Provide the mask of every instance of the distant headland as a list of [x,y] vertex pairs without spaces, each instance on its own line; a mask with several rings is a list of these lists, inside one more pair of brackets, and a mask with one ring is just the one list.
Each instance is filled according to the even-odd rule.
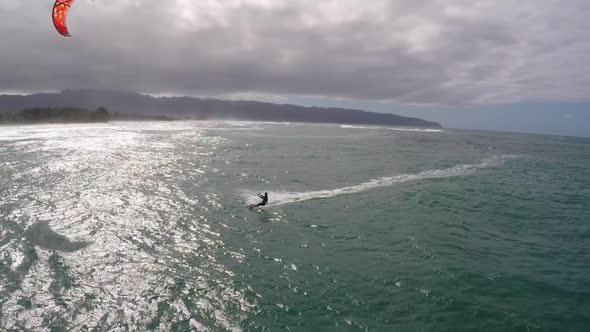
[[[45,117],[39,113],[48,112],[57,123],[59,118],[76,122],[122,120],[171,120],[175,119],[192,120],[230,120],[321,123],[377,125],[425,127],[437,128],[442,127],[439,123],[411,117],[406,117],[393,114],[369,112],[355,109],[312,107],[251,101],[233,101],[217,99],[186,97],[154,97],[137,93],[97,90],[66,90],[59,93],[43,93],[28,95],[0,95],[0,111],[3,115],[0,121],[6,123],[14,120],[14,116],[22,120],[34,113],[39,121]],[[72,119],[70,112],[77,109],[76,115]],[[96,113],[101,110],[107,112],[107,116]]]

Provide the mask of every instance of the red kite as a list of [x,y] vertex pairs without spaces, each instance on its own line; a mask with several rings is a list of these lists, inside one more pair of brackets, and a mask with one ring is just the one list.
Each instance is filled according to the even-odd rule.
[[71,37],[68,31],[66,24],[66,17],[69,9],[71,5],[75,0],[56,0],[53,7],[52,16],[54,25],[57,30],[62,36],[67,37]]

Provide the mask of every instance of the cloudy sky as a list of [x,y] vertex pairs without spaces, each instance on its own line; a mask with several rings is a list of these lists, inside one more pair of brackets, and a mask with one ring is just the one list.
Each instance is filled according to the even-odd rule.
[[2,43],[0,47],[0,93],[25,93],[73,88],[103,88],[136,91],[157,95],[183,95],[239,98],[353,107],[427,117],[448,126],[508,130],[515,118],[522,119],[523,126],[536,119],[554,129],[519,128],[515,130],[579,134],[579,130],[590,133],[590,126],[578,128],[581,117],[590,123],[586,103],[590,98],[590,1],[584,0],[182,0],[77,0],[69,13],[68,24],[72,38],[61,37],[53,28],[51,21],[52,0],[19,1],[0,0]]

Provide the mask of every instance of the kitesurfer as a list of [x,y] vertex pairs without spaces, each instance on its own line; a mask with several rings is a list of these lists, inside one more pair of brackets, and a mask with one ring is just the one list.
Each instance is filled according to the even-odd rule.
[[258,197],[262,199],[261,203],[250,205],[250,208],[255,208],[260,206],[264,206],[267,205],[268,201],[268,194],[266,191],[262,196],[259,192],[257,195]]

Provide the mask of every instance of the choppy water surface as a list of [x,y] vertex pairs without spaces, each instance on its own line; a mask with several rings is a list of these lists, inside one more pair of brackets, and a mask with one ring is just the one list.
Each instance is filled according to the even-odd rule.
[[[364,330],[472,330],[585,331],[590,322],[590,140],[578,138],[403,128],[265,123],[213,122],[159,123],[158,122],[0,127],[0,330],[190,331]],[[252,212],[243,205],[256,201],[254,193],[267,191],[271,206]]]

